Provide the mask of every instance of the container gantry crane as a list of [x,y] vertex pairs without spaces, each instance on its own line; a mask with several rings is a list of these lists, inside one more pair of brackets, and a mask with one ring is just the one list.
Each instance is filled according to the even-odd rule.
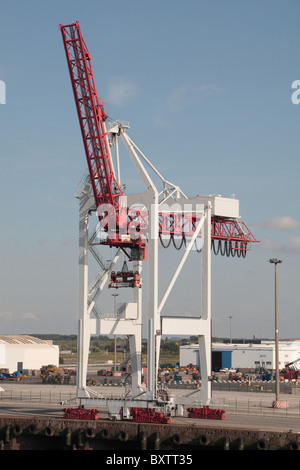
[[[232,198],[223,198],[217,195],[187,197],[178,186],[165,179],[127,134],[128,124],[110,119],[106,114],[103,101],[98,97],[91,62],[91,57],[81,33],[79,22],[66,25],[60,25],[88,167],[88,173],[77,196],[79,200],[79,306],[77,400],[80,405],[88,403],[92,396],[95,405],[95,395],[86,385],[89,342],[91,334],[125,334],[129,336],[132,367],[132,387],[130,400],[131,406],[167,406],[173,413],[182,414],[184,406],[199,403],[206,405],[211,402],[211,391],[209,378],[211,371],[211,280],[211,250],[216,254],[245,257],[252,243],[257,241],[244,223],[239,218],[239,201]],[[160,339],[162,334],[198,335],[202,384],[196,396],[176,398],[166,401],[157,384]],[[201,286],[202,294],[201,311],[197,318],[171,318],[163,315],[162,311],[183,266],[194,246],[201,252],[202,262]],[[159,270],[158,263],[158,241],[166,248],[172,242],[177,249],[185,246],[184,253],[173,275],[161,300],[158,299]],[[120,304],[113,317],[99,315],[96,308],[96,301],[110,278],[109,287],[121,287],[123,278],[133,291],[133,302]],[[118,140],[120,136],[146,188],[145,193],[125,194],[120,184],[119,153]],[[142,261],[148,262],[147,299],[146,319],[148,330],[148,367],[146,388],[141,383],[142,292]],[[123,417],[129,414],[128,400],[115,400],[97,396],[100,405],[106,403],[111,416],[118,417],[121,409]],[[88,287],[88,251],[93,254],[101,269],[100,275]],[[134,265],[129,274],[122,270],[116,280],[115,267],[122,251]],[[105,245],[117,249],[112,262],[107,263],[97,251],[97,246]],[[97,213],[98,221],[96,230],[89,236],[89,217],[92,212]],[[149,173],[149,167],[162,183],[162,190],[157,189]],[[112,153],[113,146],[116,152],[117,173],[114,168]],[[128,283],[128,276],[133,272],[136,282]],[[90,318],[93,311],[95,319]]]

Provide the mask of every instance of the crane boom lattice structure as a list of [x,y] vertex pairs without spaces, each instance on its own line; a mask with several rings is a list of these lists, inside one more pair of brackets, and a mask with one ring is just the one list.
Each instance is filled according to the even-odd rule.
[[116,216],[118,216],[119,202],[119,198],[123,193],[116,180],[112,169],[106,130],[105,125],[106,115],[103,102],[99,99],[96,88],[91,62],[91,57],[81,34],[79,23],[61,26],[61,29],[73,90],[87,161],[92,183],[95,202],[97,207],[102,204],[110,204],[116,209]]
[[[79,22],[75,24],[60,26],[63,39],[79,122],[93,191],[94,199],[100,221],[105,227],[106,231],[113,228],[108,234],[108,239],[104,242],[112,246],[119,246],[128,247],[140,246],[142,254],[144,250],[144,243],[140,237],[136,240],[121,240],[119,233],[120,226],[126,228],[126,213],[121,210],[120,202],[123,192],[114,174],[105,122],[107,118],[103,101],[98,97],[92,67],[90,55],[81,33]],[[136,217],[136,213],[130,216]],[[121,220],[123,214],[125,219]]]

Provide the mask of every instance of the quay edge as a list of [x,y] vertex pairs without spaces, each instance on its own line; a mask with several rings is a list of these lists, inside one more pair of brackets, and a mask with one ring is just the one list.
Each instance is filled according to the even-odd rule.
[[219,425],[206,427],[204,419],[198,423],[184,424],[136,423],[129,420],[119,421],[114,421],[102,419],[96,420],[80,420],[52,418],[13,416],[1,416],[0,421],[0,450],[103,450],[107,451],[122,450],[180,451],[221,450],[300,450],[300,438],[297,432],[275,432],[252,430],[223,428]]

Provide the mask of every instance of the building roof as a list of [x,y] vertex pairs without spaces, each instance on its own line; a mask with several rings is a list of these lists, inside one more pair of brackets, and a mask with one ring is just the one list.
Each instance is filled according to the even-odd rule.
[[39,346],[50,346],[52,345],[52,341],[47,341],[34,337],[26,335],[0,335],[0,344],[19,346],[26,346],[33,347],[38,345]]
[[[216,343],[212,343],[212,348],[214,351],[243,350],[273,350],[275,346],[275,341],[264,341],[260,343]],[[279,346],[280,350],[299,350],[300,354],[300,340],[292,340],[290,341],[279,341]],[[185,345],[181,346],[182,349],[198,349],[199,345],[197,343],[193,344]]]

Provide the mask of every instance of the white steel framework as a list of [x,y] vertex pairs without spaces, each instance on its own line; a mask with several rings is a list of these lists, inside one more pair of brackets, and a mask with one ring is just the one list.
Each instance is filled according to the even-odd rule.
[[[103,101],[98,98],[91,62],[91,57],[81,34],[79,22],[65,26],[60,25],[89,172],[78,194],[79,204],[79,307],[77,401],[82,405],[93,399],[93,405],[108,404],[110,414],[126,416],[129,406],[156,406],[158,402],[171,406],[174,412],[181,413],[184,405],[196,403],[205,405],[211,403],[211,392],[209,378],[211,366],[211,241],[216,254],[220,251],[223,256],[245,256],[248,249],[248,244],[256,241],[245,225],[239,220],[238,201],[217,196],[202,196],[188,197],[175,185],[166,180],[127,135],[126,130],[129,126],[125,123],[111,122],[105,112]],[[130,348],[132,371],[132,388],[130,396],[118,401],[108,400],[94,394],[86,385],[90,338],[92,334],[127,335],[130,339]],[[202,382],[201,387],[193,397],[185,397],[171,401],[163,399],[157,383],[157,372],[159,361],[160,339],[162,334],[170,335],[197,334],[199,338],[200,361]],[[177,317],[175,321],[164,315],[164,306],[192,249],[201,242],[201,276],[199,282],[201,289],[201,307],[197,318]],[[111,315],[98,314],[96,303],[110,277],[109,287],[116,287],[119,281],[113,271],[122,251],[133,263],[132,301],[124,303]],[[158,244],[168,233],[175,246],[175,238],[179,236],[181,247],[184,243],[184,253],[161,299],[159,299],[160,273]],[[145,186],[145,192],[137,194],[124,194],[120,179],[119,138],[120,136]],[[147,388],[141,385],[141,349],[142,327],[144,319],[148,329],[148,355]],[[142,313],[142,293],[144,289],[142,277],[142,263],[148,264],[146,308]],[[89,286],[89,254],[93,255],[100,270]],[[92,213],[97,213],[101,231],[89,235],[89,220]],[[118,250],[112,260],[107,263],[99,250],[104,245]],[[149,173],[149,168],[159,180],[162,187],[158,189]],[[116,152],[115,169],[111,155],[113,146]]]
[[[88,176],[77,195],[79,202],[79,307],[77,403],[91,405],[91,399],[94,406],[103,404],[107,405],[111,415],[115,416],[122,405],[124,417],[129,406],[155,406],[160,403],[171,407],[173,413],[182,414],[185,405],[196,404],[209,404],[211,400],[211,390],[209,377],[211,373],[211,218],[212,212],[210,199],[204,198],[188,198],[178,187],[165,180],[125,132],[126,127],[119,122],[110,127],[111,142],[116,150],[116,165],[119,179],[120,172],[118,136],[120,136],[146,188],[144,193],[126,195],[129,208],[133,204],[141,204],[149,210],[148,257],[147,261],[134,261],[134,271],[138,271],[142,279],[142,263],[148,264],[146,313],[142,319],[142,288],[133,287],[133,301],[124,307],[127,313],[122,319],[119,315],[108,318],[98,314],[96,308],[96,302],[103,290],[116,263],[120,256],[119,248],[112,261],[107,264],[95,250],[102,246],[94,232],[89,238],[89,217],[96,209]],[[132,388],[130,396],[123,400],[109,400],[94,393],[86,384],[90,338],[92,334],[105,335],[112,334],[129,336],[132,377]],[[163,399],[157,381],[161,335],[195,335],[199,336],[199,344],[201,375],[201,387],[190,396],[173,398]],[[172,200],[172,213],[175,205],[178,211],[188,210],[197,213],[199,222],[192,237],[186,245],[179,263],[161,299],[158,298],[159,275],[159,262],[158,245],[159,241],[158,226],[158,214],[171,209],[167,202]],[[163,308],[182,269],[197,240],[201,240],[201,275],[200,284],[202,295],[201,311],[197,318],[177,317],[175,322],[173,318],[163,315]],[[148,330],[148,340],[147,387],[141,383],[141,357],[142,323],[146,319]],[[88,286],[89,252],[93,254],[99,264],[101,274]],[[146,169],[146,165],[153,170],[162,182],[162,190],[157,189]]]

